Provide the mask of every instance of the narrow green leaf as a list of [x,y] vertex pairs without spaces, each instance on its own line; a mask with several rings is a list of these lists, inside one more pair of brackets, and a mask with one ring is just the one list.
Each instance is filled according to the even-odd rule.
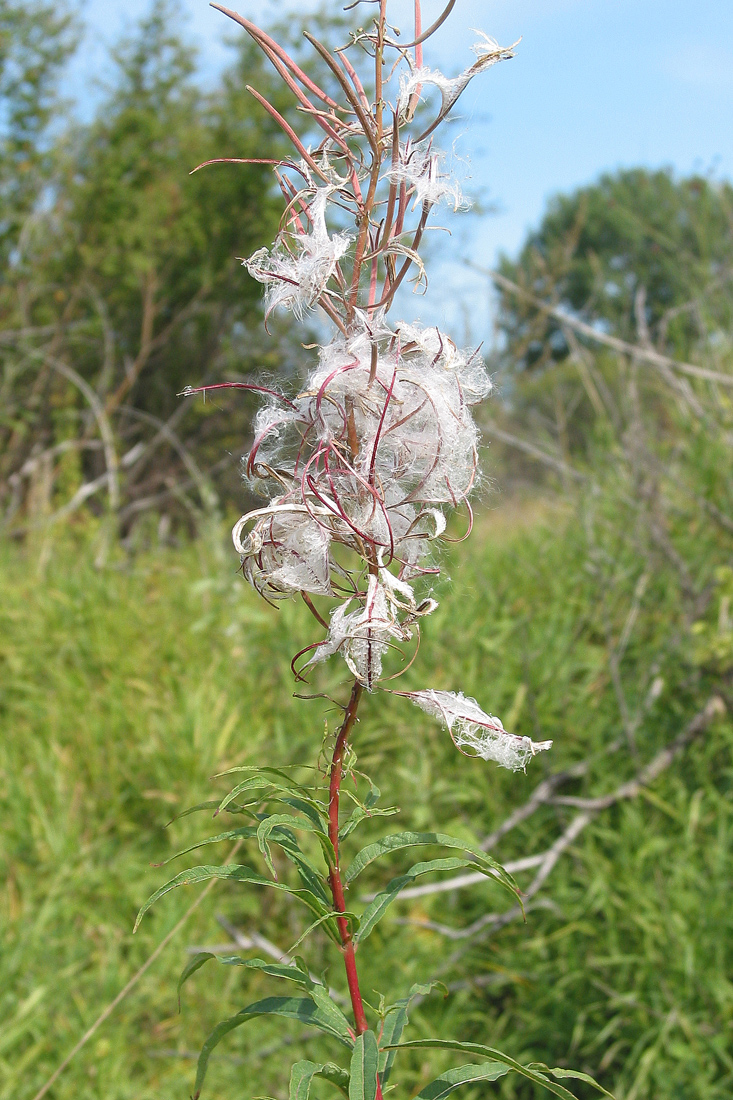
[[180,886],[196,884],[207,881],[213,878],[242,882],[274,888],[290,894],[298,899],[320,918],[329,914],[322,901],[308,890],[290,887],[260,875],[251,868],[245,865],[226,864],[215,866],[199,866],[182,872],[156,891],[145,903],[139,911],[134,929],[136,931],[143,916],[154,903],[167,893]]
[[348,1097],[348,1093],[350,1080],[350,1076],[347,1071],[331,1062],[330,1062],[323,1065],[318,1075],[337,1087]]
[[406,873],[391,880],[382,892],[380,891],[362,914],[360,926],[354,936],[355,942],[360,942],[367,937],[403,888],[422,875],[436,870],[454,870],[466,867],[473,867],[485,874],[493,876],[490,870],[478,865],[473,861],[454,857],[448,857],[415,864]]
[[184,970],[179,981],[179,991],[184,982],[209,959],[214,959],[222,965],[233,966],[241,966],[263,972],[271,976],[295,982],[309,989],[314,983],[307,970],[297,965],[279,964],[260,959],[245,959],[238,955],[215,955],[209,952],[204,952],[196,955]]
[[262,776],[250,776],[248,779],[237,785],[219,802],[216,814],[222,812],[241,794],[254,789],[272,788],[273,784]]
[[[284,769],[276,768],[268,766],[246,765],[240,765],[219,773],[214,774],[214,778],[221,778],[230,775],[240,773],[249,773],[253,777],[262,778],[270,776],[277,780],[285,781],[286,786],[282,789],[288,789],[297,790],[307,794],[307,789],[295,780],[290,777]],[[302,765],[292,765],[292,767],[302,767]]]
[[219,805],[220,800],[216,799],[214,800],[208,800],[201,802],[175,814],[168,823],[169,825],[197,812],[207,809],[216,809]]
[[245,882],[260,885],[273,885],[270,880],[265,878],[246,865],[227,864],[218,866],[199,866],[182,872],[170,880],[151,895],[141,908],[138,914],[133,931],[137,931],[142,918],[154,903],[167,893],[176,888],[187,885],[194,885],[214,878]]
[[[408,1014],[411,1002],[417,996],[426,997],[436,988],[441,988],[447,996],[447,988],[442,982],[436,981],[422,984],[414,984],[410,989],[406,997],[402,998],[387,1008],[383,1023],[379,1064],[380,1079],[383,1086],[387,1083],[396,1055],[394,1045],[398,1044],[405,1028],[409,1022]],[[393,1049],[383,1049],[392,1045]]]
[[354,913],[347,911],[342,911],[330,910],[324,913],[306,929],[296,941],[289,949],[288,953],[291,954],[310,934],[314,930],[321,925],[326,925],[327,928],[336,927],[336,941],[341,945],[341,940],[338,931],[338,926],[334,923],[338,917],[344,917],[350,921],[352,927],[358,928],[359,924],[359,917]]
[[249,1021],[264,1015],[274,1015],[297,1020],[306,1025],[313,1026],[335,1038],[350,1049],[353,1045],[351,1034],[338,1032],[310,998],[298,998],[270,997],[254,1003],[227,1020],[221,1022],[212,1032],[204,1044],[199,1057],[195,1085],[194,1100],[198,1100],[206,1074],[209,1060],[214,1049],[229,1032]]
[[557,1079],[576,1079],[585,1082],[593,1087],[604,1095],[614,1100],[613,1094],[609,1092],[602,1086],[591,1076],[583,1072],[570,1069],[560,1068],[551,1068],[543,1063],[531,1063],[527,1068],[536,1069],[543,1073],[548,1074]]
[[334,861],[333,849],[328,837],[320,828],[320,822],[316,825],[309,819],[302,819],[289,814],[272,814],[262,820],[257,829],[258,845],[272,874],[276,878],[276,874],[272,859],[268,841],[270,837],[277,842],[276,830],[281,829],[300,830],[315,833],[328,854]]
[[489,868],[498,881],[511,892],[515,899],[519,899],[519,889],[513,878],[494,860],[485,853],[475,849],[464,841],[441,833],[428,833],[402,832],[385,837],[363,848],[354,859],[346,874],[344,882],[348,885],[371,863],[385,854],[412,846],[432,844],[461,850],[471,855],[475,861],[483,867]]
[[496,1062],[488,1062],[481,1064],[471,1064],[449,1070],[442,1074],[419,1092],[415,1100],[442,1100],[462,1085],[484,1081],[494,1081],[508,1073],[509,1069],[506,1065]]
[[367,809],[372,809],[376,804],[381,796],[381,790],[369,777],[365,777],[369,783],[370,789],[369,795],[366,798],[364,804]]
[[456,1050],[486,1056],[506,1066],[532,1082],[541,1085],[548,1091],[564,1100],[578,1100],[575,1096],[562,1086],[553,1082],[542,1072],[537,1071],[529,1065],[523,1065],[497,1049],[480,1044],[450,1040],[428,1039],[408,1041],[400,1044],[397,1049],[435,1049]]
[[333,1084],[348,1096],[349,1074],[340,1067],[332,1063],[318,1064],[304,1059],[294,1064],[291,1070],[289,1100],[308,1100],[311,1086],[314,1077],[320,1077],[327,1080]]
[[237,957],[226,957],[222,960],[226,965],[240,964],[248,968],[260,971],[270,976],[292,981],[303,986],[308,989],[314,984],[307,971],[296,965],[280,964],[256,958],[255,959],[241,960]]
[[273,835],[285,855],[294,865],[305,888],[310,891],[322,901],[325,910],[332,906],[332,900],[326,890],[326,876],[319,871],[304,854],[300,848],[294,836],[284,829],[277,836]]
[[317,1075],[321,1068],[321,1064],[303,1060],[294,1064],[291,1069],[289,1088],[289,1100],[309,1100],[310,1089],[313,1077]]
[[358,1035],[355,1040],[350,1069],[349,1100],[375,1100],[378,1086],[378,1064],[379,1054],[376,1036],[370,1030]]
[[164,866],[175,860],[193,851],[209,845],[224,841],[254,838],[257,834],[257,826],[246,826],[220,833],[214,836],[206,838],[184,849],[177,852],[162,862],[159,866]]
[[177,990],[178,1004],[178,1011],[181,1012],[181,993],[182,987],[188,979],[208,961],[216,957],[212,952],[199,952],[189,961],[182,972],[178,982]]
[[279,799],[282,803],[290,806],[294,809],[298,810],[311,821],[317,831],[319,831],[327,835],[328,827],[328,818],[327,814],[323,809],[320,803],[315,799],[303,796],[287,795]]
[[341,1034],[350,1034],[351,1026],[347,1018],[339,1007],[332,999],[325,985],[318,985],[311,982],[309,989],[309,995],[319,1009],[324,1019],[328,1019],[334,1028]]
[[373,809],[357,806],[349,817],[339,831],[339,839],[342,840],[349,836],[358,826],[363,820],[372,818],[393,816],[400,812],[399,807],[391,807],[380,809]]

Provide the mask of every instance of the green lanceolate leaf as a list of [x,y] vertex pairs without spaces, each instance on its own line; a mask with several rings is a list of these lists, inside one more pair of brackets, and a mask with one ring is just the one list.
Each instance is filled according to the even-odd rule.
[[442,1100],[455,1090],[464,1085],[484,1081],[493,1081],[507,1074],[509,1070],[507,1066],[497,1062],[487,1062],[482,1064],[471,1064],[449,1070],[442,1074],[419,1092],[415,1100]]
[[225,841],[254,838],[257,834],[257,826],[246,826],[235,829],[226,831],[211,837],[206,838],[176,853],[162,862],[159,866],[164,866],[178,858],[202,847]]
[[289,1100],[309,1100],[310,1090],[313,1078],[318,1074],[321,1068],[321,1064],[306,1060],[302,1060],[294,1064],[291,1069],[289,1088]]
[[367,820],[377,817],[383,817],[392,816],[400,812],[398,807],[390,807],[382,809],[368,809],[364,807],[357,806],[339,831],[339,839],[343,840],[353,832],[363,820]]
[[[329,912],[321,900],[308,890],[293,888],[260,875],[251,868],[245,865],[226,864],[217,866],[200,866],[182,872],[156,891],[141,908],[136,919],[134,931],[136,931],[143,916],[154,903],[167,893],[180,886],[196,884],[213,879],[218,879],[242,882],[274,888],[288,893],[302,901],[319,919],[329,916]],[[329,934],[337,935],[337,931],[329,930]]]
[[257,970],[274,977],[295,982],[310,990],[314,983],[307,970],[297,965],[279,964],[260,959],[243,959],[239,956],[215,956],[224,965],[239,965],[249,969]]
[[370,785],[370,791],[364,802],[364,805],[368,810],[375,806],[381,796],[381,790],[369,777],[365,777]]
[[271,880],[265,878],[246,865],[227,864],[218,866],[199,866],[180,873],[153,893],[140,909],[134,927],[134,932],[138,928],[142,918],[155,902],[167,893],[180,886],[193,885],[207,881],[213,878],[252,883],[258,885],[272,885]]
[[222,965],[237,966],[259,971],[273,977],[294,982],[302,986],[320,1010],[324,1020],[329,1020],[334,1030],[342,1034],[349,1034],[350,1024],[343,1012],[331,998],[327,988],[312,978],[303,960],[298,958],[293,964],[280,964],[257,958],[245,959],[237,955],[226,956],[216,955],[210,952],[202,952],[194,956],[184,969],[178,982],[179,1010],[181,988],[189,978],[209,960],[214,959]]
[[272,789],[273,785],[271,781],[262,776],[254,775],[237,785],[219,802],[216,814],[224,811],[240,795],[256,789]]
[[195,955],[187,964],[182,972],[178,982],[177,990],[178,1002],[178,1011],[181,1012],[181,993],[182,987],[189,978],[208,961],[217,957],[212,952],[200,952]]
[[476,864],[473,860],[462,859],[455,857],[448,857],[415,864],[406,873],[391,880],[383,891],[378,893],[361,916],[361,923],[354,937],[355,942],[360,942],[368,936],[384,914],[389,906],[397,897],[402,889],[423,874],[440,870],[454,870],[467,867],[472,867],[493,878],[492,870]]
[[346,1071],[332,1063],[321,1064],[303,1060],[293,1065],[291,1072],[289,1094],[289,1100],[308,1100],[311,1086],[314,1077],[321,1077],[332,1083],[348,1096],[349,1075]]
[[289,949],[289,955],[319,926],[323,926],[340,946],[341,942],[336,922],[338,918],[346,918],[354,929],[358,930],[360,919],[354,912],[346,911],[329,910],[323,914],[306,929]]
[[207,800],[187,808],[174,815],[167,824],[170,825],[179,820],[195,813],[200,812],[206,809],[217,809],[220,803],[219,799]]
[[268,788],[286,796],[297,794],[301,796],[308,802],[315,806],[319,805],[312,798],[308,789],[292,779],[283,770],[267,767],[242,766],[220,774],[214,778],[237,773],[249,773],[248,777],[238,784],[223,800],[226,804],[231,799],[235,792],[257,789]]
[[[540,1071],[533,1064],[523,1065],[499,1050],[480,1044],[450,1040],[430,1039],[402,1042],[397,1049],[436,1049],[453,1050],[482,1055],[498,1062],[536,1084],[540,1085],[548,1091],[562,1100],[578,1100],[575,1096],[562,1086],[549,1079],[548,1074],[553,1076],[572,1075],[570,1071],[544,1069]],[[608,1096],[613,1096],[585,1074],[580,1077]]]
[[603,1087],[589,1075],[580,1071],[562,1068],[551,1068],[543,1063],[531,1063],[527,1068],[538,1070],[544,1074],[548,1074],[556,1079],[574,1079],[579,1080],[590,1085],[600,1092],[604,1095],[614,1100],[613,1095]]
[[376,1036],[370,1030],[358,1035],[355,1040],[350,1069],[349,1100],[375,1100],[378,1086],[378,1066],[379,1054]]
[[309,819],[303,819],[287,814],[274,814],[263,819],[257,829],[258,845],[272,874],[276,877],[275,871],[268,842],[271,837],[277,843],[277,829],[301,830],[316,834],[328,860],[335,863],[335,857],[331,843],[328,837],[320,828],[320,822],[316,825]]
[[432,844],[449,846],[466,850],[466,844],[440,833],[404,831],[384,837],[366,846],[355,856],[346,873],[344,880],[345,885],[349,885],[368,866],[377,859],[386,854],[412,846]]
[[402,832],[385,837],[367,846],[358,853],[347,871],[344,882],[348,885],[371,863],[383,855],[412,846],[431,844],[457,849],[469,853],[480,867],[478,869],[488,868],[497,880],[510,891],[516,900],[519,898],[519,889],[513,878],[494,860],[479,850],[474,849],[464,841],[441,833],[428,833]]
[[332,999],[326,987],[322,985],[318,985],[311,982],[309,989],[309,995],[320,1011],[324,1019],[328,1019],[335,1030],[342,1034],[348,1034],[351,1028],[348,1020],[342,1011]]
[[[407,996],[397,1001],[387,1009],[384,1019],[381,1040],[382,1048],[398,1044],[405,1028],[409,1022],[408,1015],[410,1004],[416,996],[426,997],[436,988],[441,988],[446,996],[448,991],[446,986],[441,982],[433,981],[425,984],[414,984],[409,991]],[[383,1086],[387,1083],[396,1055],[396,1049],[380,1049],[379,1066],[380,1079]]]
[[321,1068],[319,1076],[336,1086],[343,1093],[348,1097],[348,1093],[350,1080],[350,1076],[348,1072],[342,1068],[330,1062],[324,1064]]
[[214,1049],[229,1032],[249,1021],[264,1015],[273,1015],[297,1020],[309,1026],[313,1026],[330,1035],[349,1048],[353,1047],[353,1038],[350,1031],[337,1030],[333,1025],[330,1017],[326,1017],[315,1003],[309,998],[270,997],[254,1003],[227,1020],[221,1022],[212,1032],[206,1041],[199,1056],[195,1086],[194,1100],[198,1099],[206,1074],[209,1060]]
[[294,809],[299,811],[311,821],[316,831],[319,831],[327,836],[328,826],[328,817],[318,800],[304,796],[288,795],[279,797],[278,801],[290,806]]
[[[285,785],[283,789],[297,790],[307,794],[307,789],[289,776],[285,770],[268,766],[246,765],[239,765],[216,774],[213,778],[221,778],[234,774],[249,773],[252,777],[263,778],[269,777],[276,781],[283,781]],[[302,767],[302,765],[293,765],[293,767]],[[274,782],[273,785],[280,785]]]
[[321,899],[325,909],[329,908],[332,902],[326,890],[326,876],[319,871],[301,850],[294,836],[284,829],[276,837],[273,833],[273,840],[277,841],[286,857],[293,863],[305,888]]

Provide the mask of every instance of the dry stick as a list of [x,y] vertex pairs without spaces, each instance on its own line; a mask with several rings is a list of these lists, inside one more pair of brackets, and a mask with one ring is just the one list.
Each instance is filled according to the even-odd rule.
[[80,376],[77,371],[60,360],[40,352],[31,351],[29,354],[42,359],[45,364],[60,373],[79,389],[89,404],[97,422],[102,439],[106,470],[105,479],[109,486],[110,507],[115,512],[119,506],[120,496],[118,474],[119,463],[117,457],[114,437],[108,416],[97,395],[85,379]]
[[107,398],[105,410],[109,416],[119,406],[128,393],[132,389],[149,360],[153,347],[153,338],[156,313],[156,298],[157,282],[155,270],[151,269],[146,273],[142,295],[143,305],[140,340],[138,354],[117,390]]
[[[550,781],[541,784],[523,810],[525,816],[540,804],[571,806],[580,810],[557,840],[544,852],[505,864],[505,869],[511,872],[540,867],[529,888],[523,894],[523,898],[531,899],[541,887],[562,854],[573,842],[595,815],[620,801],[634,797],[668,768],[677,755],[718,716],[725,713],[725,704],[719,696],[713,696],[671,743],[661,751],[631,779],[609,794],[593,798],[580,798],[557,796],[551,793]],[[481,873],[471,873],[433,884],[403,890],[400,898],[420,897],[486,881]],[[441,925],[430,924],[425,926],[434,928],[453,938],[463,938],[474,933],[487,924],[502,921],[509,914],[489,914],[465,929],[446,929]],[[519,907],[511,911],[512,918],[520,913]]]
[[672,368],[684,374],[733,387],[733,375],[727,375],[668,357],[652,349],[639,346],[601,332],[532,294],[497,272],[469,262],[468,266],[489,277],[493,282],[507,291],[531,303],[537,308],[595,342],[660,367]]
[[534,444],[511,434],[501,429],[492,422],[487,422],[487,427],[494,437],[509,445],[526,453],[535,459],[553,468],[558,472],[579,481],[586,481],[587,477],[562,460],[551,455]]
[[156,439],[161,437],[167,441],[179,456],[191,480],[195,483],[204,507],[210,509],[214,508],[218,502],[218,498],[214,489],[208,482],[205,475],[187,448],[166,423],[153,415],[130,406],[124,406],[123,411],[135,418],[146,422],[159,429]]
[[[185,913],[134,975],[84,1034],[51,1076],[34,1096],[32,1100],[41,1100],[78,1053],[89,1041],[103,1023],[107,1020],[114,1010],[134,987],[204,899],[212,889],[218,880],[212,879]],[[229,863],[242,845],[241,839],[234,845],[225,862]]]

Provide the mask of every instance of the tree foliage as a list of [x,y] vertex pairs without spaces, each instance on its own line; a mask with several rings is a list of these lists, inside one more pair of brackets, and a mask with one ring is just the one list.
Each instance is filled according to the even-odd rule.
[[[30,152],[30,183],[13,225],[6,223],[6,250],[15,257],[0,296],[4,370],[0,451],[4,451],[0,488],[7,509],[26,520],[31,475],[21,471],[40,454],[48,454],[45,511],[50,514],[83,485],[104,476],[108,463],[97,437],[97,422],[82,388],[85,381],[113,424],[123,501],[132,506],[141,497],[156,499],[208,463],[206,440],[212,407],[194,410],[176,396],[184,386],[251,369],[253,334],[261,319],[256,286],[241,270],[237,258],[250,253],[275,231],[278,216],[269,179],[262,165],[215,166],[191,175],[196,166],[214,156],[258,157],[265,144],[277,154],[280,139],[271,120],[245,91],[252,78],[269,89],[272,77],[252,48],[243,43],[216,91],[206,94],[195,79],[195,56],[177,28],[176,10],[165,0],[158,0],[132,36],[115,48],[110,83],[90,124],[67,126],[45,147],[54,101],[53,82],[67,46],[68,24],[40,6],[15,17],[12,56],[27,56],[26,39],[47,38],[36,81],[35,122],[17,106],[14,143],[20,149],[20,132]],[[240,403],[240,412],[218,423],[216,458],[221,460],[222,430],[233,451],[241,448],[248,429],[247,406]],[[282,366],[282,345],[263,357],[265,368]],[[71,368],[83,381],[70,380],[57,364]],[[272,87],[273,99],[287,112],[281,91]],[[137,444],[145,450],[134,462],[126,458]]]
[[[709,338],[711,330],[730,325],[733,236],[733,187],[698,176],[678,180],[669,170],[650,171],[640,168],[603,175],[596,183],[553,198],[538,228],[529,234],[516,261],[504,256],[499,271],[532,294],[633,341],[647,332],[657,347],[685,359],[700,341]],[[506,341],[506,358],[523,367],[534,368],[568,357],[571,350],[557,320],[539,314],[532,304],[504,291],[500,295],[500,327]]]
[[23,220],[34,208],[49,177],[53,160],[48,130],[61,107],[58,93],[58,78],[63,65],[73,50],[76,42],[72,18],[65,6],[36,0],[26,3],[15,0],[0,0],[0,206],[0,263],[4,269],[12,256]]

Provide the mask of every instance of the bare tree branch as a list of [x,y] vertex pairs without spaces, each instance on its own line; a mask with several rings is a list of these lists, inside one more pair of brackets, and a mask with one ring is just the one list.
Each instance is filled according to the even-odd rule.
[[534,444],[511,434],[500,428],[492,421],[484,421],[487,431],[491,433],[493,437],[500,440],[510,446],[522,451],[538,461],[553,468],[561,474],[578,481],[587,481],[586,476],[572,467],[561,459],[549,454]]
[[510,293],[531,303],[538,309],[591,340],[619,352],[653,364],[661,368],[671,368],[688,375],[728,386],[733,386],[733,376],[674,359],[658,352],[652,347],[643,347],[599,331],[592,326],[576,318],[535,296],[496,271],[470,263],[471,267],[490,278],[494,283]]

